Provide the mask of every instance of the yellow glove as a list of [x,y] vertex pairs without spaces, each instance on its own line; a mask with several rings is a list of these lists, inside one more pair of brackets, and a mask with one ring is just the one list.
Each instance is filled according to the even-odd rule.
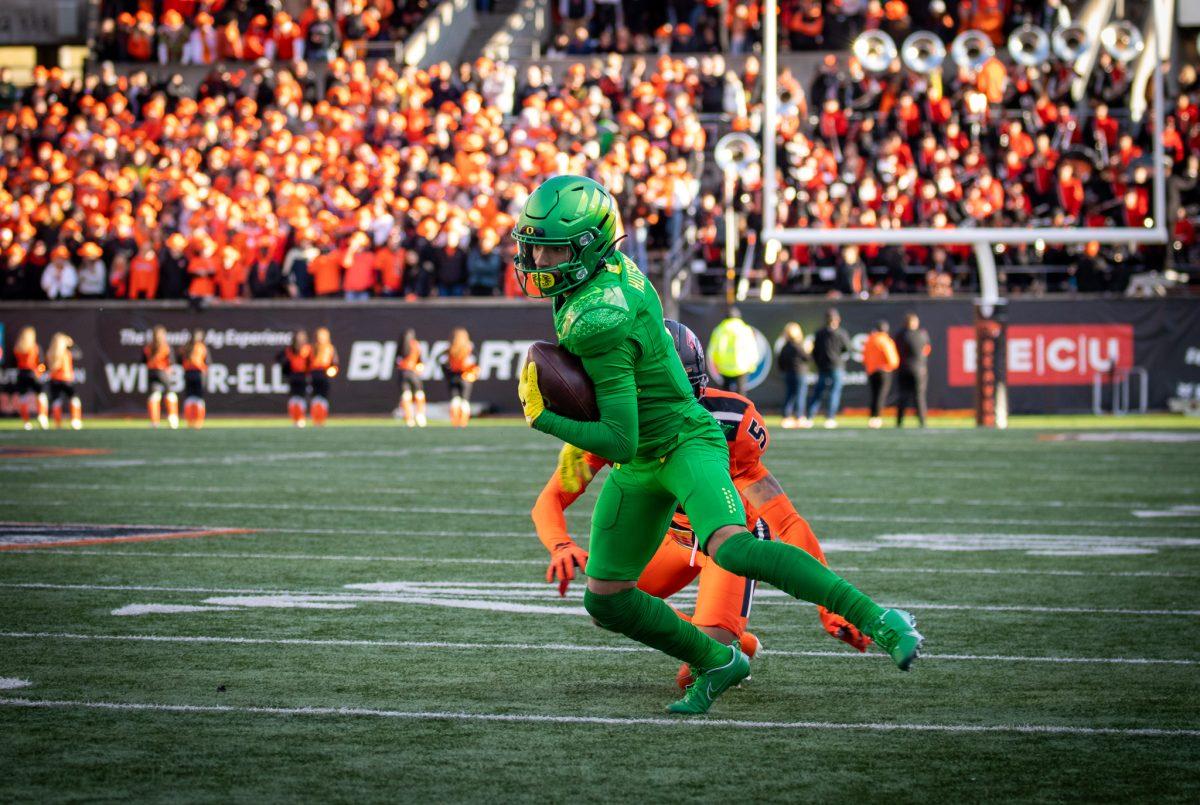
[[545,409],[543,400],[537,380],[537,371],[536,364],[532,361],[528,361],[523,368],[518,383],[518,394],[527,423],[531,426]]
[[560,486],[565,493],[573,494],[582,491],[593,478],[594,472],[586,460],[584,451],[570,444],[564,444],[559,454],[557,470]]

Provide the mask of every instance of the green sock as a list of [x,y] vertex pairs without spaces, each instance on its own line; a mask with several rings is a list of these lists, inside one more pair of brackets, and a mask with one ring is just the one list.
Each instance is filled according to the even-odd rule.
[[586,590],[583,603],[588,612],[602,627],[624,634],[632,639],[679,659],[702,671],[723,665],[730,661],[731,650],[682,619],[664,601],[635,588],[608,595],[599,595]]
[[864,632],[884,611],[868,597],[806,552],[796,547],[782,542],[758,540],[748,532],[742,532],[726,539],[713,557],[719,566],[732,573],[768,583],[794,597],[814,603],[840,615]]

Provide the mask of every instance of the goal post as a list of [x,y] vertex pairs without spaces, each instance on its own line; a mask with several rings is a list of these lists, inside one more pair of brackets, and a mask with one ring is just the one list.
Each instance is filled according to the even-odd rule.
[[[996,315],[1003,305],[992,247],[1001,244],[1082,244],[1090,242],[1140,244],[1167,244],[1170,232],[1166,206],[1165,152],[1162,137],[1165,101],[1162,65],[1170,48],[1163,38],[1162,10],[1158,2],[1148,3],[1152,14],[1146,46],[1155,67],[1152,72],[1153,94],[1150,112],[1153,130],[1151,215],[1146,227],[974,227],[946,228],[916,227],[904,229],[860,228],[834,229],[778,227],[777,212],[779,185],[776,143],[779,111],[778,70],[778,0],[764,0],[763,29],[762,207],[761,243],[783,245],[805,244],[819,246],[864,245],[968,245],[973,248],[981,291],[977,303],[977,328],[981,342],[986,335],[993,344],[1003,345],[1003,318]],[[977,400],[976,411],[993,410],[997,403],[1003,405],[1004,354],[998,356],[1000,383],[987,384],[986,389],[1001,389],[1001,399]],[[1005,416],[1002,410],[995,416],[977,416],[980,425],[1003,427]],[[1000,332],[988,324],[994,317]]]

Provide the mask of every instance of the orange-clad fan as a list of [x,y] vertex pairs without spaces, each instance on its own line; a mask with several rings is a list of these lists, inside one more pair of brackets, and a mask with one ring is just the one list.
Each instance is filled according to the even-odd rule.
[[205,392],[209,359],[209,353],[204,341],[204,331],[196,328],[182,350],[180,362],[184,371],[184,419],[190,427],[198,429],[203,426],[206,413]]
[[393,414],[398,417],[402,414],[408,427],[425,427],[427,423],[426,414],[426,399],[421,376],[425,369],[423,349],[412,328],[405,330],[398,344],[396,365],[398,379],[401,390],[400,405]]
[[196,236],[196,251],[188,262],[188,272],[191,278],[188,290],[188,296],[193,299],[211,298],[215,295],[216,289],[215,278],[221,266],[221,261],[217,254],[217,242],[201,230]]
[[40,428],[45,429],[49,428],[48,409],[48,400],[41,378],[46,368],[42,362],[35,329],[31,327],[24,327],[19,333],[13,349],[13,360],[17,368],[16,392],[19,410],[25,430],[32,430],[31,416],[36,410],[36,419]]
[[401,237],[397,231],[384,246],[375,251],[375,263],[378,271],[382,294],[387,297],[400,297],[403,292],[403,278],[406,262],[406,251],[400,247]]
[[47,362],[50,374],[50,405],[56,429],[62,427],[64,406],[69,408],[71,429],[77,430],[82,429],[81,402],[75,391],[75,344],[69,335],[59,332],[52,337],[47,353]]
[[472,385],[478,376],[479,370],[474,354],[474,346],[466,329],[460,327],[453,330],[451,341],[442,365],[450,396],[449,413],[452,426],[465,428],[469,424],[470,414],[470,396]]
[[871,397],[869,427],[877,429],[882,426],[881,411],[886,402],[893,372],[898,368],[900,361],[896,345],[889,333],[889,325],[887,321],[881,320],[870,334],[863,348],[863,365],[867,373]]
[[246,267],[243,262],[241,254],[237,249],[230,245],[221,250],[219,267],[215,279],[218,295],[223,300],[230,300],[239,298],[243,295],[242,291],[246,276]]
[[316,257],[308,264],[308,272],[312,275],[313,291],[314,295],[320,297],[337,296],[341,291],[341,274],[342,268],[337,252],[327,252]]
[[[827,565],[816,536],[761,460],[770,438],[754,403],[739,394],[709,388],[703,349],[695,335],[680,323],[666,321],[700,404],[710,411],[725,434],[729,447],[731,476],[745,503],[748,529],[760,539],[778,539],[799,547]],[[727,572],[698,551],[698,542],[683,511],[678,509],[660,547],[638,580],[638,587],[651,595],[667,599],[699,576],[698,598],[691,621],[704,632],[725,644],[740,639],[743,652],[753,656],[759,640],[746,631],[755,586],[754,582]],[[595,473],[609,462],[567,444],[561,451],[558,468],[541,493],[531,513],[537,534],[552,556],[545,578],[558,581],[560,594],[564,594],[576,568],[585,568],[588,554],[573,541],[567,530],[564,510],[583,494]],[[870,641],[841,617],[819,607],[818,614],[825,631],[863,652]],[[685,663],[676,678],[682,688],[691,683],[692,673]]]
[[313,355],[313,350],[306,331],[301,329],[293,332],[292,343],[277,355],[277,361],[287,374],[289,393],[287,408],[290,417],[294,425],[301,428],[305,426],[309,374]]
[[147,373],[147,383],[149,394],[147,401],[147,410],[152,427],[156,428],[160,425],[161,405],[165,396],[169,427],[176,430],[179,424],[178,409],[178,398],[175,392],[170,389],[168,373],[172,364],[172,354],[167,338],[167,332],[164,326],[158,325],[153,328],[150,343],[143,348],[143,358]]
[[159,260],[152,242],[147,241],[130,263],[129,270],[128,296],[132,299],[154,299],[157,295],[159,280]]
[[325,327],[319,327],[314,332],[314,340],[310,364],[311,408],[314,425],[321,426],[325,424],[329,411],[330,382],[339,372],[339,360],[337,352],[331,341],[330,331]]
[[375,253],[370,247],[370,236],[361,231],[353,233],[339,261],[344,271],[343,284],[346,299],[351,300],[367,299],[377,284],[378,272]]

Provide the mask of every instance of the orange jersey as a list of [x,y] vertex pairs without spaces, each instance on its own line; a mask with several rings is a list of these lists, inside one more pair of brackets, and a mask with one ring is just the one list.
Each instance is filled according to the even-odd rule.
[[51,371],[51,379],[55,381],[66,383],[73,383],[75,375],[73,361],[73,357],[70,351],[64,351],[61,358]]
[[403,250],[394,250],[382,248],[375,252],[375,264],[380,274],[381,284],[384,290],[393,293],[399,293],[402,289],[405,264]]
[[208,365],[208,351],[206,346],[202,343],[196,343],[183,356],[182,364],[185,371],[207,371]]
[[336,351],[331,343],[326,345],[317,345],[312,348],[312,355],[310,361],[310,369],[313,371],[324,371],[337,364],[337,358]]
[[[711,412],[721,426],[729,444],[731,477],[740,491],[766,476],[768,472],[761,462],[761,458],[768,445],[769,437],[761,416],[751,401],[737,394],[709,388],[700,399],[700,403]],[[562,511],[583,493],[573,494],[562,492],[556,475],[547,486],[532,513],[539,538],[550,548],[568,539],[565,520]],[[691,549],[692,533],[685,515],[679,510],[671,527],[671,532],[679,542]],[[604,459],[587,452],[585,459],[594,472],[610,463]],[[747,506],[747,525],[752,532],[759,515]]]
[[156,297],[159,281],[159,263],[156,255],[148,258],[139,255],[130,262],[129,284],[128,293],[131,299],[141,296],[148,299],[152,299]]
[[[742,492],[770,475],[761,458],[769,444],[769,435],[758,411],[750,400],[735,393],[709,388],[699,401],[717,420],[726,436],[730,455],[730,475],[737,489]],[[764,503],[759,511],[742,498],[747,514],[747,529],[754,533],[760,517],[765,521],[773,537],[797,546],[824,562],[824,555],[809,525],[797,512],[786,495],[781,494]],[[539,538],[548,549],[569,540],[563,511],[581,495],[583,491],[573,494],[562,491],[556,474],[545,487],[532,512],[534,522]],[[690,551],[694,543],[694,536],[683,510],[677,510],[667,536]],[[609,463],[604,459],[585,453],[587,462],[594,472]],[[703,556],[698,554],[695,561],[703,563]]]
[[153,370],[160,370],[164,371],[170,368],[171,362],[171,354],[169,346],[164,344],[160,349],[156,351],[152,344],[147,346],[143,349],[144,357],[144,361],[148,369]]
[[14,350],[13,354],[19,370],[38,372],[40,364],[40,350],[36,345],[28,350]]
[[310,363],[312,356],[312,347],[306,344],[297,350],[290,346],[285,349],[282,355],[282,362],[290,374],[304,374],[308,372],[310,368]]
[[341,291],[341,267],[336,254],[327,253],[318,256],[309,263],[308,270],[313,277],[314,289],[314,294],[318,296],[334,294]]
[[189,286],[188,295],[192,297],[210,297],[215,294],[216,288],[214,277],[221,266],[219,260],[213,256],[198,256],[192,258],[187,269],[192,278]]
[[447,353],[447,367],[449,372],[453,374],[466,374],[476,367],[472,350],[469,349],[457,354],[452,350]]
[[419,342],[412,340],[408,345],[405,353],[401,358],[397,360],[397,367],[405,371],[417,371],[417,367],[422,363],[422,351]]
[[869,375],[879,371],[892,371],[899,367],[899,357],[895,343],[886,333],[876,331],[870,335],[863,349],[863,366]]

